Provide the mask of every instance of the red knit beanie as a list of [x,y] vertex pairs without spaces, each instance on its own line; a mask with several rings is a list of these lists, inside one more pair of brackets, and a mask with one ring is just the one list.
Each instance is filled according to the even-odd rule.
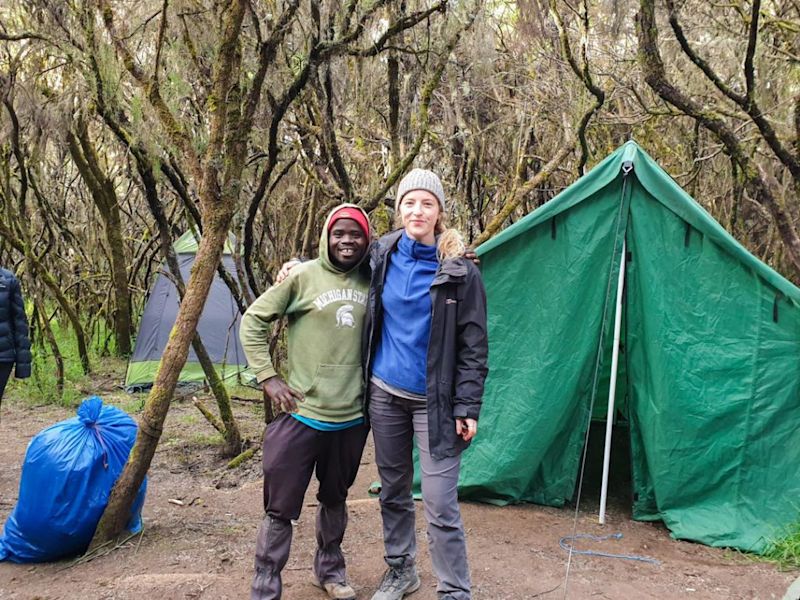
[[344,206],[333,211],[328,223],[328,231],[330,231],[335,223],[337,221],[341,219],[352,219],[359,225],[366,236],[369,237],[369,224],[366,216],[360,209],[349,206]]

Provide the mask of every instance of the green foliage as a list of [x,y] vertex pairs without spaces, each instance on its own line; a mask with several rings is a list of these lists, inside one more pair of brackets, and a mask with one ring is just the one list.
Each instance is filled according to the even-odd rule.
[[792,525],[788,527],[784,536],[771,541],[763,556],[767,560],[777,563],[782,570],[787,570],[800,569],[800,519]]
[[[126,392],[122,392],[113,396],[108,396],[102,393],[97,394],[103,399],[105,403],[113,404],[127,413],[131,415],[137,414],[143,410],[147,395],[146,393],[132,394]],[[120,377],[124,376],[121,372]]]
[[[94,389],[93,380],[97,380],[97,374],[104,374],[115,384],[123,380],[127,362],[122,359],[113,359],[108,357],[108,348],[104,347],[103,340],[107,339],[103,331],[93,337],[89,347],[90,360],[96,372],[93,378],[83,375],[75,335],[69,326],[54,319],[51,325],[64,365],[64,387],[63,396],[59,395],[57,386],[56,363],[50,348],[42,336],[38,335],[32,348],[32,376],[27,380],[12,380],[5,395],[9,398],[18,399],[29,404],[59,404],[65,406],[77,406],[84,397],[97,394],[107,400],[102,390]],[[133,397],[122,408],[128,412],[136,412],[141,409],[143,398]]]
[[75,337],[68,328],[54,321],[51,325],[61,353],[64,366],[64,388],[63,397],[59,396],[57,386],[56,363],[49,348],[43,345],[43,341],[40,337],[32,348],[32,377],[21,386],[20,396],[30,402],[37,403],[53,403],[67,406],[76,404],[80,401],[81,393],[78,388],[84,381],[84,376],[82,370]]
[[179,421],[184,425],[196,425],[198,422],[198,418],[197,414],[193,413],[189,413],[181,416]]
[[193,445],[204,447],[219,447],[223,445],[225,441],[223,437],[218,432],[210,433],[201,432],[203,433],[195,433],[190,436],[188,442]]
[[372,223],[376,237],[379,237],[393,229],[392,221],[392,217],[388,208],[382,204],[375,209],[370,215],[370,222]]
[[143,126],[144,120],[144,101],[140,95],[133,95],[130,101],[130,107],[131,121],[135,127],[139,127]]

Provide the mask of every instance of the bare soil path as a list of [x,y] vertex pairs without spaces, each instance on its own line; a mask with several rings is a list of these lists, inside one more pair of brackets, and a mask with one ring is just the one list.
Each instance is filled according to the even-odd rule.
[[[169,414],[163,439],[150,470],[148,495],[144,511],[145,531],[109,553],[87,560],[31,565],[0,563],[0,600],[102,599],[106,600],[247,599],[256,531],[262,515],[259,455],[233,471],[218,456],[211,430],[190,403],[175,403]],[[621,532],[624,538],[591,545],[592,549],[616,553],[642,555],[658,559],[660,565],[588,556],[573,556],[566,597],[572,599],[780,599],[798,573],[782,573],[772,566],[733,552],[672,540],[663,525],[633,522],[628,507],[621,503],[611,506],[607,526],[600,527],[589,507],[578,517],[577,532],[599,534]],[[495,507],[471,503],[462,503],[476,600],[563,599],[567,553],[559,546],[559,539],[572,533],[574,511],[534,506]],[[383,570],[379,506],[366,490],[377,477],[370,441],[359,477],[351,492],[349,529],[345,542],[349,574],[360,600],[369,599]],[[22,463],[28,441],[41,428],[74,415],[74,410],[50,406],[31,408],[19,402],[5,401],[0,418],[0,522],[4,523],[17,498]],[[309,583],[314,544],[314,491],[312,483],[304,512],[296,526],[293,551],[284,576],[286,600],[323,600],[323,594]],[[418,506],[418,534],[423,587],[410,600],[435,600],[436,592],[425,542],[423,514]],[[263,427],[251,404],[237,403],[237,415],[250,438],[259,437]],[[139,403],[116,393],[112,396],[134,413]]]

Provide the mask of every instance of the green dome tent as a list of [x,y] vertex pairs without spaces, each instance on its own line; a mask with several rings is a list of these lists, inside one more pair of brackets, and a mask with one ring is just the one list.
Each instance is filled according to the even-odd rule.
[[[134,350],[128,366],[125,384],[128,391],[142,391],[152,386],[167,342],[177,316],[179,301],[177,289],[166,272],[166,264],[162,266],[151,289],[141,317]],[[246,361],[239,339],[239,309],[229,289],[217,273],[212,283],[197,329],[200,336],[221,378],[227,383],[235,383],[244,376]],[[189,230],[173,244],[184,282],[188,282],[198,246],[197,240]],[[205,376],[194,351],[191,347],[186,363],[179,376],[179,384],[200,385],[205,381]],[[225,244],[222,260],[223,267],[231,274],[235,273],[232,239]]]
[[624,399],[620,409],[629,423],[635,520],[662,520],[676,538],[758,552],[800,515],[800,290],[745,250],[685,192],[634,142],[628,142],[561,194],[478,248],[488,298],[490,366],[478,437],[464,456],[459,488],[461,497],[501,504],[523,502],[561,506],[574,495],[592,398],[596,416],[606,399],[617,280],[623,240],[627,243],[622,338],[617,396]]

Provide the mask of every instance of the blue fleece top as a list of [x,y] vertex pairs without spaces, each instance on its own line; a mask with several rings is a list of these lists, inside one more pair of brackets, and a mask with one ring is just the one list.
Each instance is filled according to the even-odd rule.
[[436,247],[423,244],[410,238],[403,232],[395,251],[390,254],[382,296],[383,316],[381,336],[373,364],[372,374],[389,384],[406,391],[424,395],[426,391],[427,352],[431,325],[431,305],[430,290],[438,265]]

